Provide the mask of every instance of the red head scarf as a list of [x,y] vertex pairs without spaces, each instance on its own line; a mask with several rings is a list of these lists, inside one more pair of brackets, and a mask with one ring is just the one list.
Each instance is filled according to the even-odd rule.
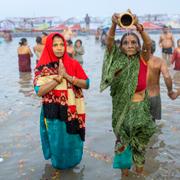
[[67,73],[72,76],[76,76],[78,78],[86,80],[87,78],[87,77],[84,71],[79,63],[75,60],[70,57],[69,56],[66,49],[67,45],[66,46],[66,41],[63,36],[59,33],[57,32],[53,32],[55,33],[50,33],[47,38],[45,46],[41,56],[36,67],[37,70],[40,66],[45,66],[51,63],[55,63],[56,61],[58,64],[59,59],[60,58],[56,57],[53,51],[53,40],[54,36],[59,36],[64,41],[65,51],[64,49],[64,54],[61,58]]
[[36,67],[38,67],[42,65],[46,65],[52,62],[56,62],[58,61],[58,57],[56,57],[53,51],[53,40],[54,36],[59,36],[64,42],[65,49],[64,54],[62,58],[62,60],[69,58],[67,57],[68,55],[66,51],[66,42],[64,38],[60,33],[56,32],[52,33],[50,33],[47,38],[45,46],[41,56]]

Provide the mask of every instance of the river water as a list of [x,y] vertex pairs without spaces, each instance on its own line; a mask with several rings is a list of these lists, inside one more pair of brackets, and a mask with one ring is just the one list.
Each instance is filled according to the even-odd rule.
[[[104,49],[95,41],[93,36],[76,37],[81,39],[85,48],[84,63],[84,68],[91,81],[91,86],[89,90],[85,91],[87,118],[86,122],[87,128],[86,139],[82,163],[73,169],[64,171],[57,171],[51,167],[50,162],[44,160],[41,149],[39,134],[39,123],[40,99],[34,94],[32,82],[33,78],[33,73],[19,73],[18,68],[17,49],[20,38],[14,38],[12,42],[6,43],[2,41],[0,45],[0,81],[1,85],[0,104],[1,104],[0,111],[0,179],[5,180],[13,180],[17,179],[24,180],[52,179],[71,180],[117,180],[121,179],[121,174],[119,170],[113,169],[111,164],[115,139],[112,131],[111,122],[111,100],[108,89],[102,93],[99,92],[99,88]],[[162,121],[157,121],[158,132],[153,136],[147,152],[147,157],[145,169],[147,173],[147,177],[138,177],[131,171],[129,178],[123,178],[129,180],[133,179],[176,180],[180,179],[180,98],[173,101],[168,98],[165,84],[161,76],[162,117]],[[173,78],[174,76],[174,88],[180,87],[180,72],[173,71],[171,66],[170,71]],[[35,38],[27,38],[31,49],[35,43]],[[150,36],[158,43],[159,34]],[[159,47],[157,47],[156,55],[161,56]],[[34,68],[35,62],[35,56],[32,60],[32,68]],[[179,35],[175,35],[176,41]]]

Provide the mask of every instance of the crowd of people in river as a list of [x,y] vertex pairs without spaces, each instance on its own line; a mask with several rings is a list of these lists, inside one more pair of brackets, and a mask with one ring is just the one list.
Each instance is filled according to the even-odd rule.
[[[116,138],[114,153],[113,167],[122,170],[122,175],[127,176],[133,164],[135,165],[135,172],[140,175],[144,173],[144,169],[146,148],[152,135],[156,132],[156,120],[161,120],[161,114],[160,77],[162,73],[167,89],[167,94],[171,100],[175,100],[180,94],[180,89],[174,91],[173,82],[169,70],[170,63],[174,65],[174,70],[180,71],[180,39],[177,40],[177,47],[176,47],[173,36],[168,27],[164,26],[163,31],[159,39],[159,45],[162,49],[162,58],[154,55],[156,48],[156,43],[150,37],[138,20],[133,14],[135,30],[126,32],[122,35],[121,39],[116,39],[116,29],[119,24],[118,20],[119,15],[115,13],[112,16],[112,25],[108,31],[102,30],[98,28],[95,34],[95,41],[100,41],[105,50],[100,87],[101,92],[110,86],[110,94],[112,98],[112,126],[114,134]],[[83,68],[83,56],[85,52],[82,40],[78,39],[73,43],[73,34],[70,30],[67,29],[61,34],[57,32],[47,34],[44,31],[41,36],[36,37],[36,42],[32,51],[29,46],[26,38],[21,38],[17,51],[18,55],[19,72],[31,72],[31,58],[35,53],[36,59],[36,63],[34,81],[34,89],[37,95],[42,97],[42,106],[40,116],[40,131],[43,153],[45,159],[51,159],[53,168],[62,169],[68,169],[73,167],[80,163],[83,153],[83,143],[85,139],[85,116],[84,97],[82,89],[88,89],[90,85],[90,81]],[[86,19],[88,29],[90,22],[87,14]]]
[[[36,40],[36,43],[32,49],[34,50],[32,51],[28,44],[28,42],[26,38],[21,38],[20,40],[18,50],[17,48],[18,55],[19,71],[22,72],[31,72],[31,57],[33,57],[33,53],[32,53],[33,51],[36,57],[36,64],[37,64],[40,58],[45,46],[48,35],[45,31],[44,33],[43,31],[42,36],[37,36],[35,42]],[[83,43],[81,39],[77,39],[73,44],[72,38],[73,36],[70,31],[70,35],[66,30],[62,33],[64,37],[66,37],[67,48],[67,52],[69,56],[77,60],[82,66],[83,64],[83,56],[85,52],[83,45]]]

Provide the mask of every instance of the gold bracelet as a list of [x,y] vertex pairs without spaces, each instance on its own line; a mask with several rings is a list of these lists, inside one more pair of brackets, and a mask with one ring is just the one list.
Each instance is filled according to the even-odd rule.
[[72,84],[74,84],[74,82],[75,76],[72,76]]
[[77,84],[77,80],[78,80],[74,75],[72,78],[72,84],[75,85]]

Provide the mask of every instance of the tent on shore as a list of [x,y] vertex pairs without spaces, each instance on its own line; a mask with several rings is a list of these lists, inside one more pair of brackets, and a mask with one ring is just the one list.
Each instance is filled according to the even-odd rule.
[[73,31],[80,31],[81,29],[81,28],[80,24],[75,24],[71,26],[70,25],[70,29]]
[[143,22],[142,24],[144,28],[145,29],[149,30],[153,30],[162,29],[162,27],[151,22],[145,21],[147,22]]
[[55,30],[60,31],[64,31],[62,30],[66,29],[67,26],[65,24],[62,24],[48,28],[48,30],[57,31]]

